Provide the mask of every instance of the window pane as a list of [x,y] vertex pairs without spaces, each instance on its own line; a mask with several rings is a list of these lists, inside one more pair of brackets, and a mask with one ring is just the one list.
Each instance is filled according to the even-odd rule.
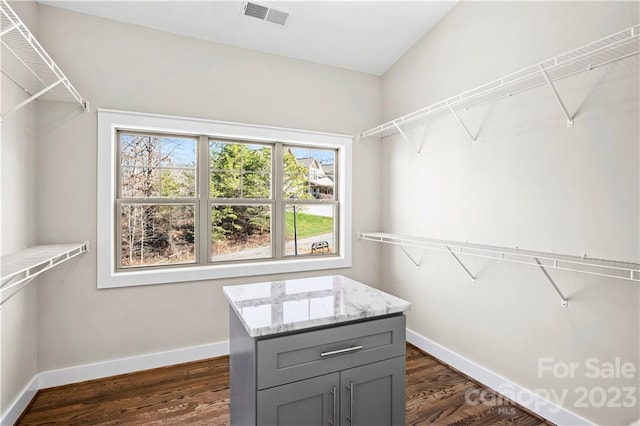
[[289,204],[285,206],[286,214],[285,222],[286,228],[285,255],[290,256],[335,254],[334,205],[295,205]]
[[313,149],[294,147],[285,147],[283,157],[284,176],[283,191],[285,198],[309,199],[319,199],[334,200],[335,167],[336,151],[332,150]]
[[160,153],[161,166],[166,167],[172,167],[195,168],[196,150],[196,140],[194,139],[179,138],[175,137],[160,137],[161,147]]
[[196,192],[196,139],[150,135],[143,135],[120,133],[120,196],[127,198],[164,197],[171,198],[194,197]]
[[160,179],[160,195],[163,197],[174,198],[195,197],[195,170],[173,169],[161,169],[162,173]]
[[160,197],[160,176],[159,169],[136,166],[128,167],[121,167],[120,173],[121,175],[121,197],[126,198]]
[[214,198],[241,198],[242,190],[242,175],[237,172],[213,172],[212,170],[210,180],[210,195]]
[[212,246],[211,261],[216,262],[222,261],[272,258],[271,245],[271,210],[270,205],[213,205],[212,210]]
[[271,198],[271,166],[272,150],[270,146],[252,144],[218,141],[210,141],[210,166],[211,170],[210,189],[210,195],[214,198]]
[[123,268],[138,266],[165,265],[191,263],[195,263],[195,208],[194,204],[178,205],[121,204],[121,263]]
[[270,198],[270,190],[271,184],[270,180],[271,176],[270,173],[244,173],[242,180],[242,198]]
[[159,166],[159,160],[160,138],[152,136],[124,134],[120,133],[120,140],[121,166],[133,166],[151,168]]

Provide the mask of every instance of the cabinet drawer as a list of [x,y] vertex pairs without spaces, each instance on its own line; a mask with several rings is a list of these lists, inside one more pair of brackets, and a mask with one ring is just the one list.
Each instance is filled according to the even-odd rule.
[[263,389],[345,369],[402,355],[406,353],[405,320],[404,314],[391,317],[338,326],[312,331],[265,339],[257,341],[257,389]]

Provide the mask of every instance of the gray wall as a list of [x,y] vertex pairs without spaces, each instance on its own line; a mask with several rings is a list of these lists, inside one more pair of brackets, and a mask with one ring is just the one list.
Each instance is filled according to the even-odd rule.
[[[96,107],[175,115],[350,134],[381,121],[381,81],[378,77],[208,42],[87,16],[41,5],[39,10],[41,42],[96,111]],[[65,279],[42,283],[39,293],[39,358],[41,371],[219,341],[228,339],[227,304],[220,289],[224,284],[270,280],[275,276],[102,290],[96,290],[96,252],[91,252],[70,271]],[[96,113],[75,113],[76,107],[57,103],[39,102],[38,199],[41,207],[37,227],[40,239],[44,242],[89,240],[94,246],[96,230]],[[371,173],[380,163],[380,145],[355,144],[353,159],[353,198],[354,230],[380,227],[379,199],[380,173]],[[338,273],[379,286],[381,249],[356,242],[353,252],[353,267],[347,270],[322,271],[326,274]]]
[[[546,86],[485,107],[459,113],[473,132],[482,131],[475,147],[452,116],[430,123],[421,155],[397,136],[383,140],[383,230],[404,234],[635,262],[640,261],[638,61],[637,57],[560,82],[558,88],[571,112],[578,111],[574,128],[568,129],[564,118]],[[469,269],[479,277],[474,286],[452,257],[445,253],[410,250],[414,256],[424,260],[418,269],[395,247],[383,250],[383,283],[396,294],[414,303],[408,317],[408,328],[529,389],[568,391],[564,407],[601,424],[627,424],[638,418],[638,409],[576,407],[577,387],[638,386],[638,372],[632,380],[592,379],[585,377],[588,357],[612,362],[617,357],[639,366],[639,284],[561,271],[550,271],[554,280],[570,301],[568,308],[561,308],[559,298],[539,268],[463,256]],[[638,2],[462,2],[383,76],[384,118],[389,120],[639,23]],[[547,372],[538,376],[538,359],[550,356],[557,361],[581,363],[573,379],[562,380]],[[425,128],[416,128],[407,132],[417,145]]]
[[[3,119],[0,146],[0,243],[0,254],[4,255],[21,250],[36,243],[37,237],[35,230],[37,209],[36,190],[36,107],[34,102]],[[36,283],[33,282],[23,290],[7,301],[0,310],[0,414],[15,400],[38,371],[37,356],[37,312]],[[7,111],[27,97],[22,90],[3,74],[1,78],[1,109],[3,113]],[[37,10],[34,2],[12,2],[11,5],[30,28],[37,28]]]

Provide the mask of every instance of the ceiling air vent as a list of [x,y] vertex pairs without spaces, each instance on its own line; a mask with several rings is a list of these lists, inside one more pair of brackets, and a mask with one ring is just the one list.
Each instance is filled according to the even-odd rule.
[[253,2],[245,2],[243,5],[243,10],[242,14],[245,16],[251,17],[277,24],[283,26],[285,25],[291,13],[285,11],[276,9],[270,6]]

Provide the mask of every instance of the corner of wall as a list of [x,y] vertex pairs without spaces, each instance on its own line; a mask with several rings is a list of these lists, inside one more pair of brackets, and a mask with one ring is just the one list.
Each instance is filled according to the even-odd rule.
[[[4,255],[19,251],[37,242],[36,224],[37,204],[35,195],[36,183],[35,169],[37,107],[33,102],[8,116],[4,117],[0,125],[1,132],[0,141],[0,228],[1,242],[0,253]],[[38,369],[37,350],[37,289],[32,285],[27,286],[4,303],[0,308],[0,418],[5,415],[8,409],[22,402],[21,398],[29,400],[28,394]],[[1,110],[6,111],[25,99],[24,91],[3,74],[1,78]],[[33,33],[37,33],[38,22],[37,3],[32,0],[27,1],[10,1],[10,5]]]

